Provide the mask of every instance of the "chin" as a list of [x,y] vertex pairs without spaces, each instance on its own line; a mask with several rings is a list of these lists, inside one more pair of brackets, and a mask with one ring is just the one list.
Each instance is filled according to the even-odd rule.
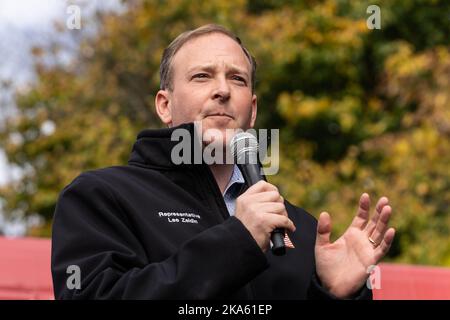
[[220,142],[224,144],[224,146],[228,144],[231,140],[234,135],[236,130],[240,128],[234,119],[224,116],[210,116],[205,118],[201,121],[203,140],[205,142],[208,144],[212,141]]
[[203,141],[207,143],[214,142],[215,144],[218,143],[226,145],[231,140],[234,130],[233,128],[228,128],[208,127],[204,127],[203,130]]
[[203,121],[203,126],[209,128],[213,128],[221,130],[229,128],[230,129],[234,128],[235,124],[234,119],[231,118],[227,116],[207,116]]

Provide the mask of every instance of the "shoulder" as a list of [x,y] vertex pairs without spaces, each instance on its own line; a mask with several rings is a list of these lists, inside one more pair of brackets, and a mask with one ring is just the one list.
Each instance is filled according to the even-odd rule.
[[124,180],[128,180],[131,174],[130,170],[133,170],[125,166],[117,166],[113,167],[110,167],[92,170],[83,172],[73,179],[61,192],[59,197],[63,197],[68,194],[96,194],[101,193],[108,194],[114,189],[114,185],[120,185],[120,182]]
[[70,217],[70,219],[80,219],[81,216],[84,219],[94,219],[94,217],[111,215],[123,217],[125,216],[122,210],[120,194],[123,190],[131,189],[129,185],[122,182],[130,179],[130,174],[128,174],[129,169],[124,166],[117,166],[87,171],[80,174],[60,192],[56,205],[55,212],[56,221]]
[[69,196],[72,198],[94,198],[99,200],[103,199],[109,201],[113,199],[120,202],[125,197],[141,192],[154,196],[161,193],[161,187],[165,181],[170,182],[164,172],[149,168],[143,168],[136,166],[125,165],[127,166],[115,166],[92,170],[83,172],[79,175],[69,184],[62,190],[59,196],[59,201]]
[[159,180],[163,178],[163,174],[157,170],[149,168],[143,169],[139,167],[126,165],[128,166],[114,166],[87,171],[86,171],[77,176],[71,183],[64,188],[63,192],[68,189],[83,187],[90,189],[96,187],[94,188],[112,189],[123,188],[131,184],[135,184],[137,180],[141,180],[144,174],[146,179]]
[[66,192],[73,189],[84,188],[90,189],[95,188],[102,187],[105,181],[110,179],[115,176],[121,175],[119,167],[109,167],[107,168],[97,169],[83,172],[76,177],[63,189],[62,193]]

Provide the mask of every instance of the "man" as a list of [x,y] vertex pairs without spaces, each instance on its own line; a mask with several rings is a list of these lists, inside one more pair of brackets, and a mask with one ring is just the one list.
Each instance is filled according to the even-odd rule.
[[[328,213],[321,213],[318,222],[303,209],[295,207],[283,199],[275,186],[262,181],[248,188],[244,185],[241,173],[234,164],[174,163],[171,157],[176,142],[171,139],[172,133],[181,128],[193,135],[200,134],[192,122],[200,122],[205,146],[212,141],[226,146],[229,142],[225,130],[253,128],[256,118],[258,101],[254,91],[256,63],[238,38],[220,25],[208,25],[182,34],[174,40],[164,52],[161,64],[161,88],[155,98],[156,112],[168,128],[159,130],[144,130],[138,135],[128,165],[108,168],[83,173],[64,189],[59,198],[54,218],[52,250],[52,269],[55,297],[63,299],[204,299],[226,298],[244,299],[371,298],[371,291],[365,286],[369,267],[376,264],[388,251],[394,236],[394,229],[387,227],[391,212],[387,197],[378,200],[373,216],[369,221],[369,195],[362,194],[355,219],[344,234],[334,243],[330,243],[331,223]],[[284,228],[294,247],[283,256],[274,256],[270,251],[270,232],[276,228]],[[68,267],[80,270],[79,283],[69,283]],[[222,134],[206,135],[212,129]]]

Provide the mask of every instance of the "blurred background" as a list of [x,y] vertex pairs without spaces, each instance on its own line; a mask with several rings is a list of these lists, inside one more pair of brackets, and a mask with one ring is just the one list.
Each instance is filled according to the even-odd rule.
[[[450,2],[443,0],[359,1],[330,0],[320,1],[235,0],[219,1],[115,1],[7,0],[0,3],[0,234],[9,237],[50,237],[53,212],[59,192],[83,171],[106,166],[126,164],[133,143],[138,132],[146,128],[160,128],[161,124],[154,111],[154,96],[159,86],[159,64],[163,49],[181,32],[210,22],[222,24],[237,33],[257,60],[258,128],[280,128],[280,169],[278,175],[269,177],[269,181],[279,186],[286,199],[317,216],[323,209],[331,213],[335,237],[343,232],[354,216],[360,195],[368,191],[373,202],[383,194],[389,198],[394,214],[392,224],[397,230],[395,241],[385,261],[450,267]],[[369,29],[367,8],[373,4],[379,5],[381,16],[380,29]],[[77,7],[81,18],[79,28],[74,23]]]

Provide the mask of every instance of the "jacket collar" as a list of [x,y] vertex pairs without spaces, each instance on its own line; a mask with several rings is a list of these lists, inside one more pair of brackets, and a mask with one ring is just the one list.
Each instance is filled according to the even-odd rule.
[[[147,129],[142,131],[138,134],[136,142],[134,144],[128,163],[138,165],[156,168],[174,169],[177,167],[190,167],[194,165],[205,165],[201,156],[201,145],[197,135],[194,123],[186,123],[175,127],[159,129]],[[181,140],[189,136],[190,142],[190,159],[187,163],[175,164],[172,160],[171,154],[174,147],[180,144]],[[184,137],[172,140],[172,135],[176,129],[182,129],[183,136]],[[195,150],[198,154],[198,150],[200,150],[200,157],[195,157]],[[179,154],[179,145],[177,149],[177,154]]]

